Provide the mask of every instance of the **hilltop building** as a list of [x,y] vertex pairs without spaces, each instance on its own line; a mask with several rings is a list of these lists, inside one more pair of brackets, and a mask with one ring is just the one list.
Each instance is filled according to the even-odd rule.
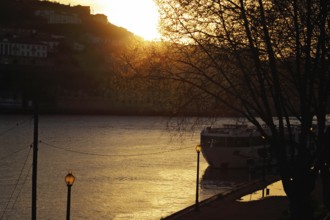
[[108,19],[106,15],[102,14],[96,14],[93,16],[93,20],[96,21],[97,21],[104,24],[108,24]]
[[83,17],[90,16],[90,7],[88,6],[79,6],[81,5],[71,7],[71,6],[64,5],[55,3],[52,3],[44,1],[41,2],[39,1],[34,2],[36,10],[34,12],[35,15],[46,19],[48,24],[82,24]]
[[82,22],[80,18],[77,14],[73,14],[73,15],[62,12],[59,13],[52,10],[36,10],[35,13],[36,16],[39,16],[45,18],[49,24],[81,24]]
[[25,40],[19,39],[11,39],[5,38],[0,40],[0,64],[9,64],[32,65],[46,65],[46,60],[45,60],[48,56],[48,47],[46,44],[36,41],[24,39]]

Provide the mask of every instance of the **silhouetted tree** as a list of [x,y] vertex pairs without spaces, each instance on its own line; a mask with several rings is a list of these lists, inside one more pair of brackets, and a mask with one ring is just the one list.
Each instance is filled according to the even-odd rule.
[[[213,107],[215,111],[223,105],[228,106],[252,122],[269,139],[277,159],[280,173],[285,191],[290,201],[291,219],[313,219],[310,196],[319,170],[329,179],[330,165],[325,158],[329,158],[329,144],[323,144],[325,138],[326,114],[329,109],[330,74],[329,67],[330,41],[329,16],[330,4],[328,0],[255,0],[157,0],[161,16],[161,28],[164,40],[172,42],[163,60],[162,69],[168,78],[190,85],[189,90],[191,100],[197,102],[199,106],[207,105]],[[292,117],[299,121],[300,133],[299,140],[295,139]],[[312,131],[313,119],[316,119],[317,129]],[[323,186],[328,192],[330,184]],[[316,145],[312,144],[314,138]],[[267,127],[265,131],[263,124]]]

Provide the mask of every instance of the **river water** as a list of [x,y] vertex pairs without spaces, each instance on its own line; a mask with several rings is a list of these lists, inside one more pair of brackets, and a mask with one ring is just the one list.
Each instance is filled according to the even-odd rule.
[[[180,133],[168,128],[177,126],[178,121],[174,120],[170,123],[167,117],[133,117],[111,116],[48,116],[40,115],[39,122],[38,181],[37,194],[37,219],[65,219],[66,213],[67,187],[64,180],[65,175],[71,170],[76,179],[72,187],[71,202],[71,219],[108,219],[115,220],[130,219],[153,220],[160,219],[195,203],[196,177],[196,156],[195,147],[199,142],[199,133],[201,126],[196,126],[192,130],[188,121],[187,129]],[[31,219],[31,175],[32,153],[30,146],[33,142],[33,117],[28,115],[22,116],[0,116],[0,219]],[[244,173],[222,174],[214,178],[214,174],[201,155],[200,166],[200,199],[202,200],[218,193],[230,191],[238,183],[245,181],[247,177]]]

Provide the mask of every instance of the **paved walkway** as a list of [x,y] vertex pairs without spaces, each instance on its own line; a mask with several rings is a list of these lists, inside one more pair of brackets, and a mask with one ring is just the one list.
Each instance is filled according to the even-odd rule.
[[[287,197],[283,196],[269,197],[256,201],[246,202],[238,202],[237,199],[263,188],[263,184],[260,182],[253,182],[241,187],[241,188],[225,196],[216,196],[202,202],[199,207],[198,211],[195,210],[195,206],[191,206],[163,219],[166,220],[242,220],[240,219],[249,220],[278,220],[289,207],[289,203]],[[319,198],[320,192],[319,190],[315,190],[314,194]]]

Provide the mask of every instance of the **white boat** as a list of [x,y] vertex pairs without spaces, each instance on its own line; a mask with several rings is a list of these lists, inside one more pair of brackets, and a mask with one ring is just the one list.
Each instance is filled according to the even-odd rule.
[[201,132],[201,141],[202,153],[205,159],[211,167],[220,168],[241,168],[258,165],[262,165],[265,161],[266,153],[269,146],[266,141],[258,131],[253,127],[246,124],[226,124],[219,128],[206,127]]

